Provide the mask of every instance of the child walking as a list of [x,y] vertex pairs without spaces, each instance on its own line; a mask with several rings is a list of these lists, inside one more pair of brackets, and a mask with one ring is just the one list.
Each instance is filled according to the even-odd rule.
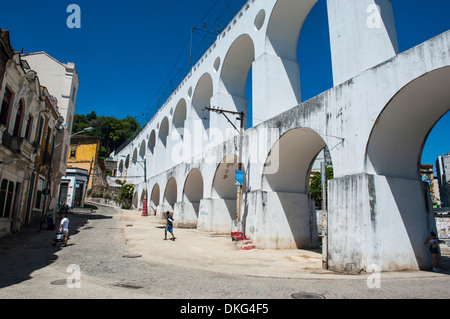
[[167,232],[171,232],[170,233],[172,236],[171,240],[173,241],[176,239],[173,233],[173,217],[168,210],[166,213],[166,223],[165,232],[165,236],[164,240],[167,240]]

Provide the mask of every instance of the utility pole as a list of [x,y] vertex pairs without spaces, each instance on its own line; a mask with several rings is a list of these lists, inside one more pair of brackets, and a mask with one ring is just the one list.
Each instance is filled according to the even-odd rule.
[[[242,227],[241,214],[241,205],[243,192],[244,180],[244,172],[242,160],[243,139],[244,125],[244,121],[245,113],[243,112],[230,111],[216,108],[212,107],[205,107],[205,110],[211,111],[220,114],[224,115],[227,120],[239,133],[238,160],[238,171],[236,172],[236,176],[242,176],[242,180],[235,179],[235,183],[237,187],[236,219],[233,223],[232,232],[232,236],[233,240],[240,240],[244,239]],[[240,129],[238,129],[226,114],[239,115],[240,125]]]
[[[327,271],[328,267],[328,244],[327,235],[328,224],[327,201],[327,188],[326,171],[327,165],[326,160],[324,157],[324,161],[321,164],[321,175],[322,197],[322,268]],[[325,151],[323,156],[325,157]]]
[[141,216],[145,216],[144,217],[148,216],[148,210],[147,205],[148,201],[147,184],[147,162],[145,157],[144,159],[144,186],[143,205],[143,210]]

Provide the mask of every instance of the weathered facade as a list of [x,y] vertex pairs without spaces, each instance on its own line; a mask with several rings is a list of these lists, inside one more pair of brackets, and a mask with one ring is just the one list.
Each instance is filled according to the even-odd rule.
[[[160,217],[165,210],[173,211],[177,227],[193,227],[210,232],[230,232],[232,221],[236,219],[237,190],[234,177],[241,156],[245,174],[245,185],[239,213],[246,235],[260,248],[278,249],[318,247],[318,239],[314,204],[309,193],[309,182],[312,163],[323,148],[328,147],[334,170],[334,179],[329,181],[324,256],[330,270],[360,272],[375,264],[383,271],[431,268],[431,258],[422,241],[436,228],[429,189],[420,176],[420,157],[429,131],[450,108],[450,30],[406,52],[399,53],[391,3],[387,0],[327,0],[328,9],[334,88],[300,104],[300,78],[296,50],[303,23],[317,1],[250,0],[219,36],[136,139],[115,156],[118,163],[117,175],[136,185],[136,204],[141,207],[147,189],[150,208]],[[249,106],[260,123],[244,132],[242,140],[221,114],[207,111],[206,106],[247,113]],[[247,105],[245,95],[247,77],[252,68],[252,106]]]
[[[55,167],[57,174],[56,178],[58,182],[55,185],[59,183],[65,174],[67,167],[66,165],[69,152],[70,140],[71,135],[77,95],[80,83],[78,73],[75,64],[71,62],[63,63],[59,61],[45,52],[36,52],[22,55],[22,59],[27,62],[31,69],[35,70],[38,74],[42,85],[46,87],[49,91],[58,101],[58,109],[61,116],[65,123],[65,129],[58,134],[55,143],[55,147],[53,156]],[[50,209],[57,210],[58,203],[57,196],[52,196],[52,201],[50,205]]]
[[7,62],[11,59],[12,59],[14,55],[14,51],[11,45],[8,31],[1,29],[0,30],[0,86],[2,86],[4,75],[6,71]]
[[55,124],[59,116],[56,102],[41,85],[35,71],[31,70],[21,62],[20,54],[15,54],[13,58],[8,61],[2,88],[2,122],[0,126],[1,138],[0,152],[1,170],[1,188],[0,199],[2,215],[2,233],[5,234],[19,230],[21,226],[40,219],[43,205],[43,199],[42,195],[48,175],[49,148],[48,144],[54,131]]
[[0,48],[2,77],[0,95],[1,106],[0,115],[0,237],[19,230],[25,225],[40,223],[48,209],[51,201],[57,197],[59,182],[63,174],[62,169],[67,164],[54,157],[55,140],[61,128],[62,121],[58,107],[58,100],[42,85],[36,71],[32,69],[26,61],[22,60],[22,56],[11,48],[7,31],[1,30]]

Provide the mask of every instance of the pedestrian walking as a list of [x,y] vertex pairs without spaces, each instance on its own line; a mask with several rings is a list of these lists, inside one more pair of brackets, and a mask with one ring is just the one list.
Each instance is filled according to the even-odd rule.
[[172,236],[171,240],[173,241],[176,239],[173,233],[173,217],[168,210],[166,213],[166,223],[165,232],[165,236],[164,240],[167,240],[167,232],[171,232],[170,233]]
[[63,234],[64,236],[64,247],[66,247],[68,242],[69,225],[70,221],[67,217],[67,213],[66,213],[61,221],[59,228],[59,232]]
[[67,215],[69,211],[69,207],[65,204],[67,203],[61,202],[59,212],[60,214],[60,218],[63,219],[63,217]]
[[432,261],[433,271],[437,271],[436,272],[440,271],[439,265],[440,263],[440,258],[439,245],[442,241],[439,240],[434,232],[431,232],[431,236],[427,238],[427,239],[424,244],[426,245],[430,245],[430,251],[432,255]]

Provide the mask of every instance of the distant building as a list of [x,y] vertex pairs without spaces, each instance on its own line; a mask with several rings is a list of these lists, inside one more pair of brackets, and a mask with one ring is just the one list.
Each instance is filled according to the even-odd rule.
[[422,181],[427,182],[429,186],[430,194],[432,199],[433,205],[437,207],[440,203],[439,187],[437,185],[437,181],[435,176],[434,175],[433,165],[426,164],[422,164],[421,167],[421,177]]
[[443,207],[449,207],[450,189],[450,153],[438,157],[436,161],[436,167],[437,177],[439,185],[440,195],[441,202]]
[[70,207],[84,207],[84,202],[86,187],[88,183],[89,179],[89,171],[84,169],[76,168],[68,168],[65,177],[61,180],[60,192],[59,196],[60,202],[64,202]]
[[[81,189],[79,191],[83,198],[74,201],[75,197],[72,198],[71,202],[66,201],[69,200],[63,196],[65,192],[60,189],[60,201],[66,202],[71,207],[83,207],[84,203],[84,197],[87,191],[92,188],[93,180],[95,175],[94,173],[97,169],[98,157],[98,153],[100,146],[100,137],[90,137],[77,135],[79,136],[73,136],[70,142],[70,150],[68,156],[67,169],[70,169],[72,175],[74,169],[79,169],[87,172],[87,181],[82,185],[78,182],[78,187],[74,186]],[[63,180],[67,180],[69,177],[67,173]],[[69,189],[69,195],[72,190]],[[63,183],[61,187],[64,187]]]

